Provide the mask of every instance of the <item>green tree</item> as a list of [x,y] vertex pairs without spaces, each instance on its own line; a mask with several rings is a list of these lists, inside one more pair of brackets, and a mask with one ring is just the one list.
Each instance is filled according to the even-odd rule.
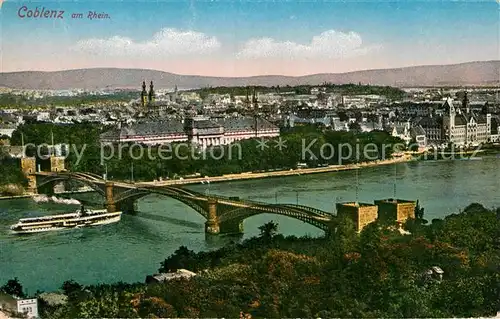
[[161,266],[158,272],[168,272],[175,271],[179,269],[188,269],[196,271],[196,254],[191,250],[184,246],[180,246],[170,257],[161,262]]
[[258,228],[260,232],[260,237],[264,239],[266,241],[270,241],[276,234],[278,230],[278,224],[272,221],[269,222],[264,224],[258,227]]
[[17,277],[13,279],[8,280],[6,284],[1,287],[0,290],[7,294],[18,297],[23,298],[27,295],[23,292],[23,288]]
[[70,281],[65,281],[61,287],[65,295],[69,296],[75,293],[80,293],[83,287],[80,284],[73,280],[68,280]]
[[417,152],[419,148],[419,146],[415,138],[412,138],[408,146],[408,150],[413,152]]

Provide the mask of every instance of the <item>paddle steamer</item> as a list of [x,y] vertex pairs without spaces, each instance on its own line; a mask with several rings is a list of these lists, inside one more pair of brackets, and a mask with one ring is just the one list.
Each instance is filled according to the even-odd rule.
[[10,227],[12,232],[18,234],[25,234],[50,231],[54,231],[66,229],[87,227],[114,223],[120,221],[121,217],[121,212],[117,212],[109,213],[105,210],[90,210],[86,209],[82,206],[80,209],[73,213],[27,218],[20,219],[18,222]]

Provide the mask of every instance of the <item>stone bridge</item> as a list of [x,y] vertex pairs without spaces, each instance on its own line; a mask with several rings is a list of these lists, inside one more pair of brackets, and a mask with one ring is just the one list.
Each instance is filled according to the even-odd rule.
[[205,228],[206,232],[211,234],[226,233],[240,233],[244,230],[242,226],[244,219],[258,214],[267,213],[282,215],[297,219],[310,224],[321,229],[327,233],[333,231],[336,225],[335,215],[307,206],[288,204],[272,204],[218,195],[209,195],[185,189],[178,186],[158,186],[147,184],[106,181],[97,175],[88,173],[66,172],[39,172],[34,174],[37,180],[37,188],[63,181],[73,181],[81,183],[90,187],[105,198],[106,209],[111,212],[116,211],[130,212],[135,210],[136,200],[151,194],[163,195],[177,200],[192,208],[206,219]]

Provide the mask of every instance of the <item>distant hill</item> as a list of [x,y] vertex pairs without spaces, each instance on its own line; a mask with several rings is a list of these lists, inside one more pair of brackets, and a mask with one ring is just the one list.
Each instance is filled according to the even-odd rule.
[[500,61],[483,61],[449,65],[420,66],[389,69],[368,70],[343,73],[328,73],[294,77],[285,76],[223,77],[217,77],[181,75],[155,70],[137,69],[104,68],[81,69],[50,72],[30,71],[6,73],[0,73],[0,87],[24,89],[60,89],[81,88],[86,89],[115,88],[139,88],[142,81],[154,80],[156,88],[171,88],[176,85],[180,88],[198,88],[202,87],[259,85],[266,86],[281,85],[279,86],[304,84],[317,85],[327,82],[336,84],[357,83],[403,87],[428,86],[491,86],[500,85]]

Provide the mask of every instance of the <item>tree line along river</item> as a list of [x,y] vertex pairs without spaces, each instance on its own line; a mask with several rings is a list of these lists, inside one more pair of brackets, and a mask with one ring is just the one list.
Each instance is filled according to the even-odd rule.
[[[124,215],[119,223],[91,228],[19,236],[10,234],[9,226],[15,223],[19,218],[60,213],[76,209],[76,206],[51,203],[37,203],[30,199],[0,201],[0,285],[16,276],[30,294],[39,290],[57,290],[65,280],[73,279],[83,284],[106,283],[121,281],[129,282],[144,281],[146,275],[157,272],[161,261],[182,245],[196,251],[214,249],[239,238],[221,236],[213,240],[206,240],[204,230],[204,219],[189,207],[175,200],[157,195],[151,195],[139,201],[137,215]],[[412,162],[364,168],[358,171],[358,197],[360,202],[372,202],[376,199],[393,197],[395,187],[397,198],[420,200],[420,205],[425,208],[425,218],[430,221],[459,211],[472,202],[478,202],[487,207],[500,207],[500,157],[489,156],[479,160],[433,161]],[[186,186],[194,190],[267,202],[296,203],[313,207],[334,213],[335,202],[356,200],[356,171],[343,171],[330,173],[272,178],[266,179]],[[257,235],[259,226],[270,220],[278,222],[280,232],[285,235],[318,236],[323,232],[313,226],[291,218],[275,215],[263,214],[248,218],[244,223],[244,238]],[[96,194],[87,194],[97,201]]]

